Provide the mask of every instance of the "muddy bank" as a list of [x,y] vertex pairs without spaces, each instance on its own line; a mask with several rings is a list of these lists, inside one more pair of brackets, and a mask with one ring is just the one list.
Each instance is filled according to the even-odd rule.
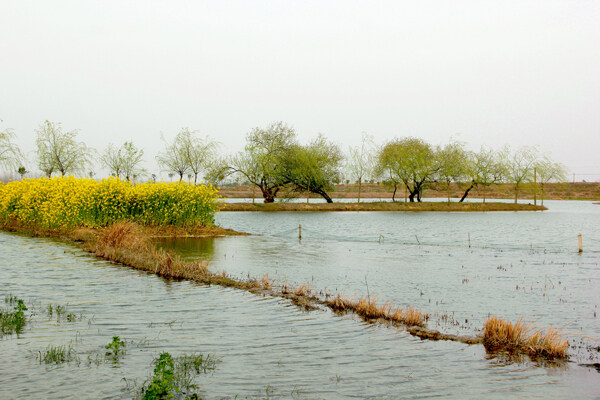
[[271,203],[266,204],[262,203],[222,203],[220,206],[220,211],[227,211],[246,212],[250,211],[273,212],[320,212],[347,211],[351,212],[362,211],[385,211],[414,212],[470,212],[515,211],[542,211],[548,209],[542,205],[535,206],[530,204],[498,203],[462,203],[454,202],[450,203],[442,202],[428,202],[414,203],[392,202],[365,202],[363,203]]
[[[540,187],[535,194],[531,184],[525,185],[519,192],[519,199],[533,200],[536,196],[539,203],[541,199],[550,200],[600,200],[600,182],[567,182],[565,183],[548,183],[544,185],[543,195]],[[480,199],[484,197],[488,199],[514,199],[514,186],[506,183],[492,185],[486,188],[475,186],[469,193],[468,199]],[[259,189],[254,190],[248,185],[240,185],[232,187],[219,187],[219,194],[224,197],[231,198],[256,198],[256,202],[262,202],[262,197]],[[392,198],[393,188],[377,183],[367,183],[362,185],[360,198]],[[332,199],[358,198],[358,184],[338,184],[328,193]],[[448,189],[445,184],[435,183],[425,188],[423,196],[427,198],[448,198]],[[451,183],[450,188],[450,198],[455,202],[461,198],[469,185],[465,183]],[[306,198],[307,194],[288,193],[284,191],[277,196],[281,198]],[[403,202],[405,197],[404,189],[399,186],[395,197],[397,201]],[[322,199],[319,195],[310,194],[309,198]]]

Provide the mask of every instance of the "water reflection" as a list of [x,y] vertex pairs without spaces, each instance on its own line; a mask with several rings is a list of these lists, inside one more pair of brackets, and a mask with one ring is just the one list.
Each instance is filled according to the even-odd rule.
[[156,240],[158,247],[171,250],[185,257],[191,258],[212,259],[214,254],[214,245],[215,243],[214,238],[161,238]]

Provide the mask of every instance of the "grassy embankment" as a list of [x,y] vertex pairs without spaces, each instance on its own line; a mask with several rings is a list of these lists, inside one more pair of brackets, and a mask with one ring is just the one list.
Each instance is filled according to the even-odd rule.
[[[577,182],[575,183],[549,183],[544,185],[544,200],[600,200],[600,182]],[[485,195],[486,199],[514,199],[513,185],[501,183],[492,185],[486,188],[476,186],[469,193],[468,199],[480,199]],[[392,190],[389,186],[373,183],[362,184],[361,198],[379,198],[392,199]],[[338,184],[329,194],[333,199],[358,198],[358,184]],[[229,198],[252,198],[252,187],[248,185],[241,185],[234,187],[220,187],[220,195]],[[425,198],[446,198],[449,193],[445,185],[437,183],[425,189],[424,194]],[[450,187],[451,202],[456,202],[460,199],[468,186],[464,184],[458,184],[452,183]],[[534,196],[533,185],[528,184],[519,189],[519,199],[533,200]],[[399,187],[395,197],[398,202],[404,202],[404,189]],[[257,202],[263,201],[259,191],[255,189],[254,193]],[[541,201],[541,193],[538,185],[537,198],[539,204]],[[291,195],[284,192],[277,197],[284,198]],[[311,193],[310,198],[321,198]],[[296,197],[306,198],[305,194]]]
[[[536,333],[534,342],[527,342],[526,347],[518,340],[491,340],[495,331],[486,328],[481,338],[450,335],[426,328],[429,315],[418,310],[394,306],[388,303],[379,306],[376,299],[368,297],[352,300],[339,294],[335,297],[328,294],[321,296],[314,294],[308,285],[290,289],[285,283],[276,287],[268,276],[246,281],[229,278],[225,272],[215,273],[209,271],[207,263],[201,260],[185,261],[178,256],[157,247],[154,242],[155,236],[204,235],[234,234],[214,227],[214,214],[218,206],[216,190],[209,186],[196,186],[184,184],[153,184],[133,185],[114,179],[99,181],[69,178],[27,180],[0,185],[0,225],[1,229],[43,236],[58,237],[79,243],[86,250],[99,257],[172,279],[188,279],[207,284],[214,284],[246,290],[255,293],[289,299],[295,304],[306,308],[327,307],[338,312],[352,312],[368,321],[375,321],[406,327],[409,333],[424,339],[460,341],[466,343],[495,343],[485,348],[491,351],[525,352],[530,354],[532,345],[536,349],[534,353],[550,358],[567,358],[567,351],[556,330]],[[501,321],[509,327],[511,322]]]

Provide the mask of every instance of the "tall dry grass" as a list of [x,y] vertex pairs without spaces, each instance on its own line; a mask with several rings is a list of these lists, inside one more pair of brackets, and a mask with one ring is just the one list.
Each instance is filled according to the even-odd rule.
[[121,222],[110,226],[100,233],[95,242],[89,243],[88,249],[100,257],[154,273],[161,276],[179,279],[191,279],[204,281],[212,277],[207,268],[209,263],[200,260],[185,262],[179,257],[162,249],[156,248],[151,242],[150,238],[142,233],[136,224],[128,222]]
[[542,357],[550,359],[564,359],[569,357],[567,351],[569,343],[562,333],[560,329],[555,329],[551,327],[545,330],[536,330],[531,323],[525,323],[522,318],[515,323],[503,320],[492,315],[484,324],[483,335],[483,343],[487,351],[494,352],[505,351],[511,353],[524,353],[534,357]]
[[365,297],[354,300],[349,299],[339,293],[332,299],[324,303],[333,310],[343,312],[352,311],[366,320],[370,320],[379,319],[402,324],[408,326],[415,326],[424,327],[429,317],[428,314],[410,307],[405,309],[395,306],[388,302],[380,305],[377,304],[378,299],[375,297]]

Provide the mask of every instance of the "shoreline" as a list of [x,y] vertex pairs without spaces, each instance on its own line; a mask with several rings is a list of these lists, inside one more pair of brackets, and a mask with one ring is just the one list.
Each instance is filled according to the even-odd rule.
[[416,202],[412,203],[396,202],[364,202],[362,203],[249,203],[221,203],[219,209],[222,212],[348,212],[371,211],[394,212],[476,212],[523,211],[543,211],[548,208],[540,205],[536,206],[530,204],[498,203],[494,202],[490,203],[426,202]]

